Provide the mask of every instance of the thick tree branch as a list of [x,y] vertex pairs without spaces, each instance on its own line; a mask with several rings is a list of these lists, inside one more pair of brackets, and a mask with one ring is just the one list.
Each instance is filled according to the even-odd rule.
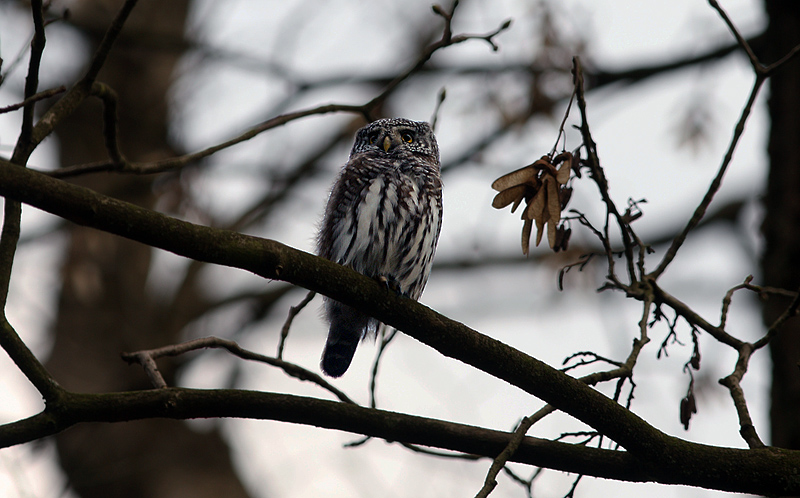
[[[155,390],[107,394],[84,394],[70,393],[49,411],[15,423],[0,426],[0,448],[52,435],[80,422],[119,422],[158,417],[174,419],[228,417],[276,420],[350,432],[393,441],[400,441],[490,457],[497,454],[507,445],[512,434],[455,423],[362,407],[350,404],[284,394],[238,390],[198,390],[179,388],[168,388]],[[800,479],[795,475],[800,458],[797,452],[775,449],[746,450],[723,448],[692,444],[692,452],[704,457],[695,465],[681,460],[667,465],[655,465],[623,451],[606,450],[534,438],[524,437],[511,461],[581,474],[626,481],[653,481],[668,484],[686,484],[714,489],[765,494],[790,494],[800,492]]]
[[0,161],[0,195],[29,204],[72,221],[125,237],[193,259],[243,269],[266,278],[286,281],[337,299],[370,313],[383,322],[396,327],[447,356],[460,360],[504,380],[548,402],[587,423],[632,451],[649,451],[666,443],[666,435],[652,428],[644,421],[584,384],[513,348],[476,332],[460,323],[448,319],[419,304],[388,291],[377,282],[344,267],[273,241],[188,223],[142,208]]
[[[800,454],[773,450],[757,453],[737,453],[735,457],[713,453],[737,451],[694,444],[662,433],[623,407],[581,382],[507,345],[478,333],[419,304],[388,291],[377,282],[344,267],[273,241],[192,224],[104,196],[0,160],[0,195],[26,203],[78,223],[122,236],[191,258],[246,270],[266,278],[282,280],[331,296],[370,314],[448,356],[464,362],[512,384],[586,423],[624,447],[634,456],[648,462],[648,466],[701,480],[709,487],[731,489],[718,476],[735,468],[729,479],[763,474],[760,466],[765,454],[770,456],[769,482],[759,481],[757,491],[762,493],[771,486],[800,491],[800,477],[785,466],[800,464]],[[752,490],[756,484],[752,482],[739,490]],[[208,416],[204,412],[192,416]]]
[[[393,441],[402,441],[478,455],[490,456],[502,450],[510,437],[508,433],[426,418],[362,407],[352,404],[284,394],[238,390],[198,390],[182,388],[167,388],[155,390],[107,394],[83,394],[71,393],[50,413],[46,412],[11,424],[0,426],[0,448],[49,436],[81,422],[119,422],[159,417],[177,419],[227,417],[285,421],[350,432]],[[528,437],[522,441],[513,461],[546,466],[570,472],[578,472],[616,479],[638,481],[651,480],[644,468],[625,452],[593,449]]]

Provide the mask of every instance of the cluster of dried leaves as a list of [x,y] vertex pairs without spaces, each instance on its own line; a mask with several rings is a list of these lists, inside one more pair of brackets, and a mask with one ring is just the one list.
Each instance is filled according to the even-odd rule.
[[579,177],[579,159],[569,152],[563,152],[553,157],[546,155],[531,164],[503,176],[493,182],[492,188],[498,191],[492,203],[493,208],[501,209],[513,203],[512,214],[524,200],[526,205],[521,217],[524,222],[522,233],[522,250],[524,255],[528,255],[532,230],[534,221],[537,229],[536,246],[541,242],[546,224],[549,246],[555,251],[566,250],[572,230],[561,223],[561,213],[565,208],[572,194],[572,188],[567,186],[573,169]]

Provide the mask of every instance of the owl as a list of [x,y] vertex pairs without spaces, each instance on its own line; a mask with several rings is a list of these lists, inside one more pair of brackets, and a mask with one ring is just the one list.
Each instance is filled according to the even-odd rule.
[[[442,218],[442,187],[438,146],[429,124],[398,118],[378,120],[358,130],[349,158],[333,187],[326,208],[318,239],[318,255],[378,280],[402,295],[415,300],[419,298],[428,280],[440,231]],[[360,340],[376,333],[379,321],[331,298],[326,298],[324,309],[330,327],[321,362],[322,371],[330,377],[340,377],[348,369]]]

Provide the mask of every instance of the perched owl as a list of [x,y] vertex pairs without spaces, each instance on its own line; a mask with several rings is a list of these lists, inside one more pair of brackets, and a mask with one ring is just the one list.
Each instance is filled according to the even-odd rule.
[[[347,266],[365,275],[386,282],[389,287],[412,299],[419,299],[428,279],[440,231],[442,216],[442,187],[438,147],[431,128],[427,123],[395,118],[376,121],[358,130],[348,161],[332,189],[318,238],[318,255]],[[321,363],[322,371],[331,377],[340,377],[348,369],[360,339],[376,332],[379,321],[332,299],[326,299],[325,311],[330,327]]]

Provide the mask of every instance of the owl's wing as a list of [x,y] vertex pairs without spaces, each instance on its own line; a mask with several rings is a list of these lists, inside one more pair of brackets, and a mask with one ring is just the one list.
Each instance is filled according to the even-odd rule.
[[351,157],[343,169],[332,190],[327,204],[318,242],[318,255],[332,260],[334,244],[335,240],[342,236],[346,225],[346,220],[356,220],[358,203],[362,201],[368,187],[379,174],[382,166],[381,162],[362,154],[356,154]]

